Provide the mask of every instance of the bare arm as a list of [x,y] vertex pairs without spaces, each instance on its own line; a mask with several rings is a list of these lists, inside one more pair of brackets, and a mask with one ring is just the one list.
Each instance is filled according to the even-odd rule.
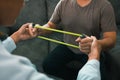
[[25,40],[33,38],[37,36],[37,33],[35,32],[33,32],[32,24],[31,23],[27,23],[23,25],[22,25],[20,29],[12,34],[10,37],[14,40],[15,43],[17,43],[22,40]]
[[114,31],[112,32],[107,32],[103,33],[103,39],[99,40],[98,41],[99,45],[101,46],[100,49],[105,51],[110,49],[115,45],[116,41],[116,32]]
[[[103,33],[103,38],[101,40],[97,40],[99,49],[99,51],[104,50],[102,51],[106,51],[110,49],[115,45],[116,41],[116,32],[114,31],[112,32],[107,32]],[[78,38],[78,39],[75,41],[80,42],[80,46],[81,46],[80,50],[85,53],[89,53],[91,50],[90,49],[92,42],[91,38],[87,37],[83,39]]]
[[[43,25],[43,27],[50,28],[51,28],[55,29],[56,27],[57,26],[53,23],[49,21],[47,24]],[[41,29],[43,30],[39,29],[36,29],[38,30],[38,35],[41,35],[51,33],[51,31],[45,30]]]

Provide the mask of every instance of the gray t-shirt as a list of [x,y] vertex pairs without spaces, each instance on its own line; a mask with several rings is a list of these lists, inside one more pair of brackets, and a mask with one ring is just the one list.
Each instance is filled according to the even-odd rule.
[[[56,7],[52,16],[50,20],[52,22],[55,24],[58,24],[60,21],[63,25],[63,30],[77,33],[83,33],[89,36],[91,36],[92,35],[97,37],[98,40],[100,38],[100,34],[106,32],[112,31],[116,31],[116,26],[114,12],[111,4],[106,0],[92,0],[87,6],[83,7],[82,8],[79,4],[78,6],[77,0],[60,0]],[[70,43],[75,45],[79,45],[75,41],[77,37],[69,35],[64,34],[64,42]],[[73,52],[78,53],[79,53],[79,49],[77,49],[69,47]]]

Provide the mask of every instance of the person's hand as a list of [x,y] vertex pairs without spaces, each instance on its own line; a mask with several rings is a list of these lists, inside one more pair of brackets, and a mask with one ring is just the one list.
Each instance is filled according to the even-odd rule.
[[33,29],[32,27],[32,23],[27,23],[23,25],[22,25],[20,29],[11,35],[11,37],[15,42],[16,43],[22,40],[25,40],[33,38],[37,36],[37,33],[35,32],[33,32],[34,27]]
[[[44,35],[52,32],[53,31],[43,29],[41,28],[37,28],[37,27],[33,29],[33,32],[36,32],[38,36],[39,35]],[[50,22],[49,22],[41,27],[46,28],[51,28],[55,29],[56,27],[56,25],[54,23]],[[35,24],[36,27],[37,25],[40,26],[39,24]]]
[[37,35],[42,35],[43,31],[43,29],[34,27],[37,26],[41,26],[38,24],[33,24],[34,29],[33,30],[34,33],[37,33]]
[[92,52],[88,53],[89,61],[91,59],[95,59],[99,60],[101,49],[100,43],[99,45],[97,38],[96,40],[96,37],[92,36],[91,37],[92,41],[93,39],[91,46],[91,51]]
[[81,53],[82,52],[87,53],[91,52],[91,47],[92,41],[93,41],[91,37],[86,36],[86,38],[81,39],[79,36],[76,40],[77,43],[78,41],[80,48]]

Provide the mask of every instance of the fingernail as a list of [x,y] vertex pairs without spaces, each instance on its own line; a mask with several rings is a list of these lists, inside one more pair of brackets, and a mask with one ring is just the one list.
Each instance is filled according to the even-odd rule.
[[28,25],[30,26],[28,27],[32,27],[32,23]]

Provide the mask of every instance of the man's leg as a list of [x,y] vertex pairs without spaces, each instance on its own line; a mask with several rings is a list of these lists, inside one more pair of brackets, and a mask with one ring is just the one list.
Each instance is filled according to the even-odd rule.
[[60,45],[57,47],[49,54],[48,55],[45,59],[43,63],[43,68],[46,73],[59,77],[63,78],[65,80],[73,80],[74,76],[74,71],[66,66],[66,64],[73,60],[74,58],[74,53],[65,46],[64,45]]
[[100,68],[101,76],[101,80],[107,80],[106,77],[106,55],[104,55],[108,53],[102,52],[100,56]]

